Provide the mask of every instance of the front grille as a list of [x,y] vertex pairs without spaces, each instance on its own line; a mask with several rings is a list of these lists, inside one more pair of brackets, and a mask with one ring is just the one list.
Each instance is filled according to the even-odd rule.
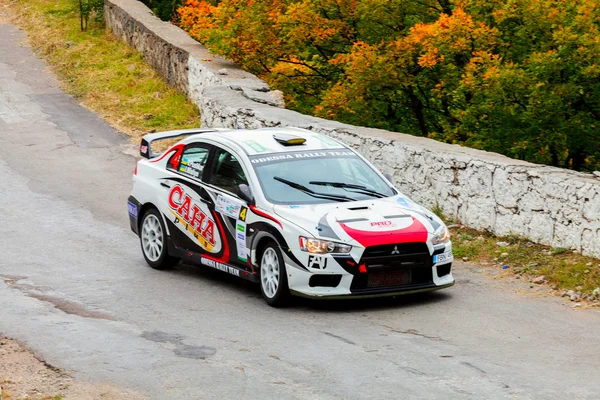
[[420,287],[433,284],[432,263],[432,258],[426,243],[404,243],[378,246],[366,248],[359,263],[367,266],[367,273],[356,273],[351,284],[351,292],[367,291],[375,289],[386,289]]
[[369,247],[365,249],[365,251],[363,254],[363,258],[367,258],[382,257],[393,255],[402,256],[400,255],[421,254],[425,254],[429,255],[429,251],[427,245],[424,243],[403,243],[399,244],[393,244]]
[[409,268],[432,267],[432,258],[426,243],[402,243],[402,244],[375,246],[366,248],[360,262],[366,264],[369,270],[378,270],[385,269],[387,270],[401,268]]

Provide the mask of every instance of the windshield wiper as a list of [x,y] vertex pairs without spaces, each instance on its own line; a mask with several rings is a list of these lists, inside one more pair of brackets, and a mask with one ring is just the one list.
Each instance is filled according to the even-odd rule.
[[309,184],[323,186],[328,186],[345,189],[354,189],[359,190],[365,194],[371,195],[375,197],[382,198],[388,197],[386,195],[361,185],[350,184],[341,182],[314,181],[310,181]]
[[356,201],[356,199],[342,195],[338,195],[323,193],[316,192],[298,183],[276,176],[272,179],[274,179],[311,196],[318,198],[335,200],[342,201]]

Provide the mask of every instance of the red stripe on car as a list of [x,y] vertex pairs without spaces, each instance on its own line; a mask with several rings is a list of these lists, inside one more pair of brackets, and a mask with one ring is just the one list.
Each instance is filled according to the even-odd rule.
[[183,150],[184,144],[178,144],[165,151],[163,154],[160,158],[150,160],[150,162],[157,162],[161,160],[171,153],[176,149],[180,156]]
[[249,209],[254,213],[257,215],[275,222],[276,223],[283,229],[283,227],[281,223],[276,219],[270,215],[262,211],[255,206],[251,205],[249,205]]
[[223,248],[223,253],[221,257],[209,256],[203,253],[202,256],[222,263],[230,263],[230,253],[227,241],[227,237],[220,220],[218,216],[213,209],[212,213],[215,220],[217,224]]
[[365,247],[390,244],[414,242],[426,242],[428,234],[426,227],[418,220],[413,217],[413,223],[408,227],[400,230],[380,231],[366,231],[352,228],[341,222],[340,225],[348,235]]

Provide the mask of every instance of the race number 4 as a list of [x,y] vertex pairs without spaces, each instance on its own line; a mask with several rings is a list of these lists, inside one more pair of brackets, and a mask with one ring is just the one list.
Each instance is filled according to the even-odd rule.
[[246,220],[247,208],[248,207],[242,207],[239,214],[239,220],[244,221]]

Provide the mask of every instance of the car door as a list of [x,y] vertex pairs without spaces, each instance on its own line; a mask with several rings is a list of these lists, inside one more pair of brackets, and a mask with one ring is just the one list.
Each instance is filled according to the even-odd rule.
[[210,161],[210,169],[207,177],[208,189],[211,193],[211,197],[215,199],[215,209],[219,222],[222,222],[222,234],[229,249],[229,262],[243,269],[249,270],[250,266],[247,261],[246,226],[247,203],[238,196],[238,185],[243,184],[248,184],[247,173],[238,156],[230,150],[215,145],[213,154]]
[[207,166],[210,162],[213,146],[207,143],[195,142],[185,146],[170,157],[166,167],[166,177],[159,182],[163,190],[161,197],[161,212],[165,215],[172,243],[178,248],[219,259],[224,256],[225,250],[214,211],[214,200],[206,189],[204,180],[207,175]]

